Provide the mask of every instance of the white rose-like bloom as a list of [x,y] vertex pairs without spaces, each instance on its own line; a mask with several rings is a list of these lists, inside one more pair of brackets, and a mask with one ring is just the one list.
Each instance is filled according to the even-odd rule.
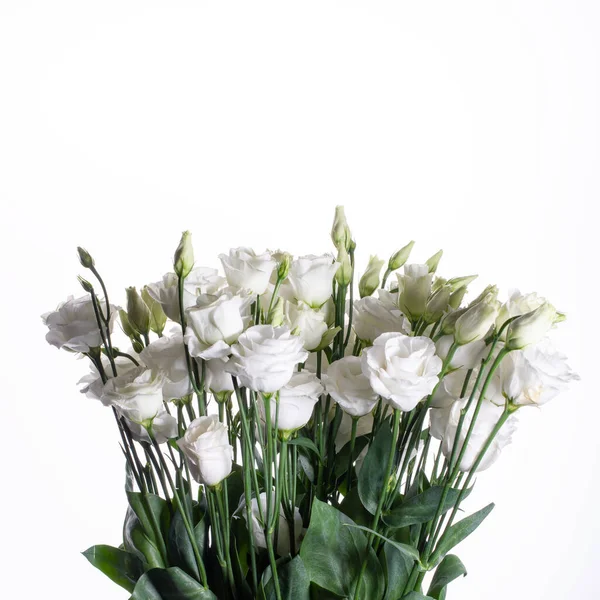
[[[242,513],[247,526],[251,531],[256,548],[266,548],[267,546],[264,531],[265,527],[264,523],[260,520],[259,500],[263,516],[266,516],[267,504],[267,499],[266,492],[262,492],[258,498],[253,498],[251,502],[252,514],[252,522],[250,527],[247,522],[247,513],[245,509],[245,503],[242,499],[239,509]],[[291,550],[289,526],[285,518],[285,514],[282,506],[280,506],[277,542],[277,546],[275,550],[279,556],[284,556],[290,553]],[[295,546],[296,552],[299,548],[302,534],[303,522],[298,508],[294,506],[294,530]]]
[[338,403],[345,413],[355,417],[361,417],[371,412],[377,403],[378,396],[371,387],[369,380],[362,372],[360,357],[348,356],[332,363],[324,379],[327,393]]
[[288,276],[289,285],[293,296],[296,300],[303,302],[312,308],[318,309],[332,296],[332,282],[339,265],[329,253],[321,256],[309,255],[298,258],[292,262]]
[[[469,370],[477,367],[481,364],[481,360],[487,355],[485,340],[477,340],[458,347],[449,365],[451,369],[456,369],[463,368]],[[439,357],[445,360],[447,356],[454,339],[453,335],[448,335],[440,337],[436,343],[436,352]]]
[[[191,271],[184,281],[184,291],[183,298],[184,310],[196,304],[197,296],[201,294],[207,294],[216,295],[222,288],[226,280],[219,275],[216,269],[205,267],[198,267]],[[178,278],[176,274],[171,272],[164,275],[162,281],[148,285],[148,292],[151,297],[160,304],[168,318],[180,324],[180,314],[178,284]]]
[[[534,292],[524,295],[519,290],[515,289],[509,292],[509,297],[505,304],[501,305],[496,321],[496,328],[499,330],[506,321],[510,318],[522,315],[532,311],[544,304],[545,300]],[[506,333],[504,331],[503,338]]]
[[252,301],[251,297],[225,291],[219,296],[202,295],[198,297],[196,305],[186,310],[187,326],[184,338],[191,356],[207,359],[220,358],[227,356],[230,352],[230,345],[235,342],[250,322],[249,308]]
[[[164,407],[162,407],[155,417],[152,423],[152,428],[153,434],[158,444],[162,444],[173,438],[177,437],[178,433],[178,424],[176,419],[166,411]],[[150,443],[151,440],[146,429],[141,424],[126,420],[133,437],[136,441]]]
[[[504,410],[503,404],[500,406],[486,399],[482,403],[480,411],[463,457],[458,467],[460,471],[467,472],[471,470],[473,466]],[[455,403],[439,415],[446,415],[447,423],[439,422],[432,426],[432,434],[443,430],[442,439],[442,452],[446,458],[450,458],[455,440],[461,412],[467,401],[463,400]],[[517,424],[516,415],[511,415],[495,437],[491,445],[477,469],[478,472],[488,469],[498,458],[503,448],[510,443]],[[474,402],[465,417],[458,442],[459,446],[456,456],[458,457],[467,435],[472,419],[476,403]],[[439,413],[440,409],[436,409],[435,413]]]
[[[84,296],[77,298],[70,296],[65,302],[59,305],[56,311],[43,314],[41,318],[49,330],[45,337],[48,343],[60,349],[64,348],[75,352],[87,352],[92,348],[99,348],[102,344],[102,337],[95,314],[93,304],[90,296]],[[109,326],[111,330],[118,311],[117,307],[110,305],[111,315]],[[100,307],[106,315],[106,302],[99,300]]]
[[560,392],[565,390],[570,382],[579,379],[578,375],[572,371],[566,361],[566,356],[556,351],[548,338],[544,338],[538,345],[528,347],[522,351],[513,351],[504,358],[500,365],[500,373],[503,394],[515,404],[520,405],[543,405],[557,396]]
[[269,252],[258,255],[250,248],[244,247],[241,247],[230,250],[228,255],[224,254],[219,255],[229,285],[238,290],[247,290],[256,295],[263,294],[267,288],[272,273],[277,264]]
[[415,320],[422,316],[425,310],[429,296],[431,292],[433,275],[429,271],[429,266],[425,264],[411,264],[404,266],[404,274],[398,274],[398,300],[400,310],[411,319]]
[[228,360],[226,357],[222,359],[214,359],[206,361],[206,389],[215,394],[219,394],[223,392],[233,392],[234,388],[231,374],[226,369]]
[[232,469],[233,449],[229,442],[227,427],[219,421],[216,415],[198,417],[190,423],[183,438],[178,440],[177,444],[188,459],[191,473],[196,481],[207,486],[213,486],[219,483],[229,475]]
[[239,337],[238,342],[231,347],[232,356],[227,365],[226,370],[238,377],[242,385],[252,390],[264,393],[272,393],[279,390],[289,382],[291,378],[296,365],[305,361],[309,354],[303,348],[302,338],[292,335],[288,327],[274,327],[270,325],[256,325],[248,329]]
[[142,366],[124,374],[108,380],[104,387],[101,402],[106,405],[114,406],[122,416],[131,421],[141,423],[153,419],[163,406],[163,398],[162,387],[165,382],[165,376],[159,371],[153,371]]
[[[324,387],[316,376],[308,371],[304,370],[298,372],[294,372],[289,382],[279,390],[279,413],[277,423],[278,430],[284,432],[292,432],[304,426],[310,419],[315,405],[324,391]],[[270,405],[271,421],[274,425],[277,414],[277,402],[272,398]],[[260,403],[260,409],[264,416],[265,408],[264,403]]]
[[[79,390],[89,398],[96,400],[101,400],[104,388],[104,383],[99,371],[94,364],[90,360],[90,373],[82,377],[77,383],[85,385]],[[124,375],[139,368],[131,360],[120,356],[115,359],[115,364],[118,375]],[[113,378],[113,373],[109,359],[105,355],[101,355],[101,358],[104,371],[108,379]],[[131,349],[130,354],[135,354]]]
[[370,344],[383,333],[396,332],[407,334],[410,330],[410,325],[407,320],[397,306],[391,305],[389,301],[384,301],[379,298],[368,296],[359,300],[354,303],[354,330],[358,338],[362,341]]
[[432,392],[438,381],[438,376],[442,367],[442,361],[435,353],[435,346],[429,338],[422,336],[410,337],[400,333],[385,333],[378,337],[372,346],[364,351],[362,357],[362,371],[367,376],[374,391],[381,396],[395,409],[410,411],[425,397]]
[[192,386],[189,377],[184,348],[183,335],[179,331],[169,337],[164,336],[152,342],[140,353],[140,357],[145,365],[154,370],[161,370],[167,378],[163,387],[163,396],[166,401],[181,398],[188,395],[192,392]]
[[296,330],[303,341],[305,349],[311,351],[318,347],[321,341],[323,334],[327,331],[328,327],[326,320],[326,313],[322,310],[315,310],[303,303],[287,302],[287,310],[290,327],[292,331]]

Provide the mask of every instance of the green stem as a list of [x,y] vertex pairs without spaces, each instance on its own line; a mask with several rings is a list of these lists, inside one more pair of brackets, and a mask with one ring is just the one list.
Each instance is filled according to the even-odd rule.
[[352,416],[351,435],[348,461],[347,470],[347,478],[346,480],[347,494],[351,491],[352,481],[352,476],[353,464],[354,462],[353,457],[356,439],[357,426],[359,418],[360,417]]

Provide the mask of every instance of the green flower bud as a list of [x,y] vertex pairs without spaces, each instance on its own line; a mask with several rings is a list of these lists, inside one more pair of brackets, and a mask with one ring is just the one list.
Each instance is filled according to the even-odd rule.
[[473,275],[469,276],[458,277],[450,279],[447,283],[451,286],[453,293],[463,288],[465,288],[479,276]]
[[444,335],[453,335],[455,331],[456,321],[468,310],[466,307],[461,309],[455,310],[446,314],[441,322],[440,327],[440,332]]
[[144,286],[142,290],[141,297],[149,310],[150,316],[149,326],[152,331],[159,335],[161,335],[166,324],[167,317],[162,308],[161,304],[159,303],[151,297],[148,291],[148,286]]
[[379,286],[380,284],[380,273],[385,261],[381,260],[375,255],[369,257],[369,262],[366,271],[362,276],[359,283],[359,293],[361,298],[372,295]]
[[194,259],[193,248],[191,242],[191,233],[188,231],[184,231],[182,235],[181,240],[175,252],[174,259],[174,269],[177,275],[181,278],[185,278],[191,271],[194,265]]
[[446,285],[447,281],[445,278],[440,277],[436,277],[433,281],[432,288],[432,292],[435,292],[439,290],[444,286]]
[[343,206],[337,205],[335,211],[335,215],[331,233],[331,238],[335,246],[339,250],[341,246],[347,251],[351,251],[353,243],[351,232],[347,223]]
[[404,274],[398,274],[398,305],[403,314],[408,317],[411,321],[415,322],[422,316],[425,311],[428,300],[431,294],[432,282],[432,274],[430,273],[427,265],[413,264],[404,266]]
[[134,350],[137,354],[139,354],[143,351],[144,347],[141,341],[137,340],[133,339],[135,340],[132,340],[132,346]]
[[137,332],[143,335],[147,335],[149,331],[150,315],[150,311],[138,293],[135,287],[130,287],[126,289],[127,299],[127,313],[130,323]]
[[94,261],[90,254],[85,249],[81,247],[77,247],[78,254],[81,265],[86,268],[92,268],[94,265]]
[[450,308],[455,310],[460,307],[463,299],[467,291],[467,287],[465,286],[458,289],[452,293],[450,297],[449,304]]
[[434,323],[439,320],[448,309],[451,295],[451,287],[445,285],[431,295],[427,303],[424,315],[423,314],[424,321],[430,324]]
[[138,334],[131,324],[126,312],[122,309],[120,309],[119,314],[123,331],[129,338],[137,338]]
[[439,250],[438,252],[428,259],[425,263],[428,267],[430,273],[435,273],[441,259],[443,255],[443,250]]
[[279,262],[277,273],[277,278],[281,281],[285,280],[288,275],[292,261],[292,257],[289,253],[285,252],[281,255]]
[[407,245],[402,248],[390,257],[388,264],[388,270],[391,272],[396,270],[403,266],[407,261],[409,257],[415,242],[411,240]]
[[88,293],[92,293],[93,291],[93,287],[91,283],[79,275],[77,278],[83,289]]
[[473,306],[477,304],[486,298],[490,296],[497,298],[498,294],[498,290],[497,286],[493,285],[488,285],[479,295],[479,296],[469,303],[469,307]]
[[335,278],[338,284],[343,287],[347,287],[350,283],[352,276],[352,267],[349,255],[344,246],[340,246],[338,249],[338,254],[337,261],[340,265],[335,275]]
[[[538,343],[547,333],[550,329],[557,321],[557,311],[550,303],[546,302],[534,310],[518,317],[508,325],[506,336],[506,348],[511,350],[520,349]],[[563,319],[558,317],[559,321]]]
[[489,293],[485,298],[476,304],[469,307],[457,320],[455,326],[454,337],[457,344],[462,345],[482,339],[486,336],[495,323],[500,307],[500,303],[498,302],[494,293]]

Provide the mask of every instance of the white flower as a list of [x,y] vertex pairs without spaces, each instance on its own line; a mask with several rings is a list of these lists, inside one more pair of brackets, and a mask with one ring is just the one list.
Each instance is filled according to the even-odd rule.
[[327,393],[341,406],[345,413],[357,417],[361,417],[371,412],[377,403],[379,397],[372,389],[368,378],[362,373],[360,357],[348,356],[332,363],[324,379]]
[[152,342],[139,354],[146,367],[163,372],[166,378],[163,388],[163,398],[167,401],[184,397],[192,393],[192,387],[189,377],[185,354],[183,337],[180,331],[169,337],[164,336]]
[[549,339],[545,337],[538,345],[528,347],[522,351],[513,351],[504,358],[500,365],[500,374],[503,394],[515,404],[520,405],[542,405],[551,400],[568,387],[569,383],[574,380],[578,380],[579,376],[572,371],[566,362],[566,357],[554,349]]
[[[152,422],[152,428],[153,434],[158,444],[162,444],[173,438],[177,437],[178,431],[178,427],[177,420],[165,410],[162,406]],[[127,423],[133,437],[136,441],[150,443],[151,440],[146,429],[143,425],[127,420]]]
[[[324,390],[320,380],[310,372],[304,370],[299,372],[294,372],[289,382],[279,390],[279,411],[277,423],[277,430],[284,432],[292,432],[304,426],[311,418],[314,406]],[[277,402],[274,397],[270,402],[270,411],[271,421],[274,425],[277,414]],[[263,414],[265,409],[264,404],[259,405]]]
[[[87,397],[96,400],[101,400],[104,388],[104,383],[100,374],[94,363],[90,361],[90,373],[81,378],[77,383],[80,384],[86,384],[79,390]],[[115,364],[118,375],[123,375],[139,368],[131,360],[120,356],[115,359]],[[107,379],[113,378],[113,371],[109,359],[105,355],[101,355],[103,369]],[[130,354],[135,354],[132,350]]]
[[[184,310],[195,305],[197,296],[201,294],[217,294],[223,286],[225,279],[219,275],[216,269],[200,267],[191,271],[184,281],[184,293],[183,298]],[[162,282],[152,283],[147,286],[149,295],[162,306],[164,312],[171,320],[180,323],[180,316],[178,282],[177,274],[171,272],[164,275]]]
[[[266,492],[261,492],[259,499],[253,498],[251,502],[252,512],[252,522],[250,527],[247,522],[247,513],[245,509],[242,511],[246,524],[251,531],[254,541],[255,547],[260,548],[267,548],[264,530],[266,525],[260,520],[259,502],[262,510],[262,514],[266,519],[267,505],[267,499]],[[285,556],[291,551],[289,526],[285,518],[285,514],[282,506],[280,506],[279,515],[279,521],[276,552],[280,556]],[[298,550],[302,534],[302,529],[303,525],[301,516],[298,508],[294,506],[294,529],[295,549]],[[245,507],[243,500],[240,507]]]
[[425,264],[411,264],[404,266],[404,274],[398,274],[398,297],[400,310],[412,320],[414,321],[423,315],[432,287],[432,273],[430,273],[429,266]]
[[557,317],[557,310],[550,304],[546,302],[534,310],[518,317],[508,325],[506,332],[506,347],[510,349],[521,349],[537,343],[545,336],[556,321]]
[[[485,341],[481,340],[476,341],[460,346],[456,350],[453,357],[450,362],[450,368],[455,369],[464,368],[468,370],[479,366],[482,360],[487,354]],[[448,335],[440,337],[436,343],[435,342],[437,355],[444,360],[446,359],[448,352],[454,340],[453,335]]]
[[[430,405],[433,408],[444,408],[449,406],[455,402],[460,396],[465,380],[467,373],[467,369],[461,368],[450,372],[444,376],[432,397]],[[469,381],[471,385],[476,377],[476,373],[473,373]],[[468,387],[467,394],[471,391],[473,386]]]
[[374,391],[387,400],[393,408],[409,412],[425,397],[432,392],[438,381],[438,375],[441,370],[442,362],[435,354],[435,346],[430,339],[422,336],[411,337],[398,333],[384,333],[374,341],[374,345],[364,351],[362,357],[362,372],[367,376]]
[[304,303],[286,302],[287,311],[291,330],[297,332],[299,336],[303,341],[304,349],[311,351],[318,347],[321,341],[323,334],[327,331],[328,327],[326,320],[326,314],[322,309],[318,310],[314,310]]
[[159,371],[153,371],[142,366],[124,374],[108,380],[104,387],[101,399],[103,404],[115,407],[121,415],[133,422],[143,423],[154,418],[163,406],[163,398],[162,387],[165,381],[164,375]]
[[229,255],[224,254],[220,254],[219,257],[223,266],[229,285],[238,290],[247,290],[256,295],[263,294],[268,286],[271,275],[277,264],[268,251],[258,256],[251,248],[242,247],[229,250]]
[[232,356],[226,368],[231,373],[239,378],[242,385],[252,390],[267,393],[275,392],[287,384],[291,378],[296,365],[305,361],[309,354],[303,349],[302,339],[291,334],[288,327],[275,327],[268,325],[257,325],[250,328],[240,336],[237,343],[231,347]]
[[226,357],[230,352],[230,345],[235,342],[250,322],[249,308],[252,300],[250,296],[234,295],[230,291],[225,291],[219,296],[202,295],[198,297],[197,304],[186,311],[187,326],[184,338],[191,356],[207,359]]
[[308,255],[300,257],[293,261],[288,275],[288,279],[292,294],[294,298],[316,309],[320,308],[332,295],[332,284],[335,273],[340,265],[328,253],[321,256]]
[[454,331],[454,339],[458,344],[463,345],[471,343],[485,338],[489,331],[495,324],[499,308],[499,304],[496,299],[494,294],[488,294],[485,298],[470,306],[464,313],[460,315],[456,321]]
[[362,341],[370,344],[383,333],[393,332],[408,333],[410,330],[410,325],[400,310],[390,302],[389,297],[391,294],[385,291],[384,300],[381,299],[381,293],[384,290],[380,290],[380,298],[369,296],[363,298],[354,303],[354,330],[358,338]]
[[215,394],[220,394],[224,392],[233,392],[234,388],[231,374],[226,370],[228,358],[217,359],[206,360],[206,389]]
[[510,291],[508,300],[501,307],[498,314],[495,327],[499,330],[504,323],[510,318],[522,315],[532,311],[542,305],[545,301],[543,298],[538,296],[535,292],[524,295],[515,289]]
[[[54,312],[45,313],[42,317],[44,323],[49,330],[45,337],[48,343],[60,349],[64,348],[75,352],[87,352],[92,348],[99,348],[102,344],[102,338],[95,314],[93,304],[90,296],[84,296],[76,299],[69,295],[67,302],[62,303]],[[116,306],[110,305],[111,312],[110,327],[111,331],[118,310]],[[105,316],[106,312],[106,303],[99,299],[99,304]]]
[[[481,408],[463,457],[458,467],[460,471],[467,472],[471,470],[473,466],[504,410],[504,405],[500,406],[486,399],[481,403]],[[456,437],[461,411],[468,401],[462,400],[454,403],[449,409],[445,409],[446,422],[445,427],[443,422],[436,423],[434,427],[432,422],[432,434],[443,430],[442,439],[442,452],[447,459],[451,456]],[[482,471],[490,467],[498,458],[502,449],[512,441],[512,435],[516,429],[516,415],[511,415],[495,437],[479,466],[476,471]],[[474,414],[476,402],[473,402],[464,420],[458,441],[457,458],[463,446]],[[444,409],[436,409],[437,412]]]
[[209,486],[213,486],[219,483],[229,475],[232,469],[233,448],[229,443],[227,427],[219,421],[217,415],[198,417],[190,423],[183,438],[178,440],[177,444],[188,459],[192,475],[197,482]]

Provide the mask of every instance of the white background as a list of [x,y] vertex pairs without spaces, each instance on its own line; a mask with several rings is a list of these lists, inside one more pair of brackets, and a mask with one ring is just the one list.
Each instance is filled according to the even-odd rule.
[[216,254],[238,244],[287,249],[296,254],[331,250],[328,234],[335,204],[345,204],[363,266],[370,252],[385,257],[411,239],[418,241],[412,258],[422,261],[443,246],[442,275],[480,274],[479,282],[540,292],[570,316],[555,336],[583,380],[543,410],[522,411],[520,431],[494,468],[482,475],[468,505],[474,510],[495,499],[497,506],[487,522],[458,551],[470,574],[450,588],[449,599],[476,600],[593,598],[598,594],[600,509],[597,376],[599,139],[600,8],[594,1],[354,2],[278,3],[86,1],[0,1],[0,160],[2,311],[1,538],[2,596],[7,598],[124,599],[128,596],[77,554],[95,543],[119,544],[124,504],[122,461],[111,413],[79,394],[74,384],[88,366],[46,345],[40,316],[70,294],[80,294],[75,246],[80,243],[92,251],[116,302],[124,302],[124,287],[156,281],[166,272],[182,229],[192,229],[198,263],[217,266]]

